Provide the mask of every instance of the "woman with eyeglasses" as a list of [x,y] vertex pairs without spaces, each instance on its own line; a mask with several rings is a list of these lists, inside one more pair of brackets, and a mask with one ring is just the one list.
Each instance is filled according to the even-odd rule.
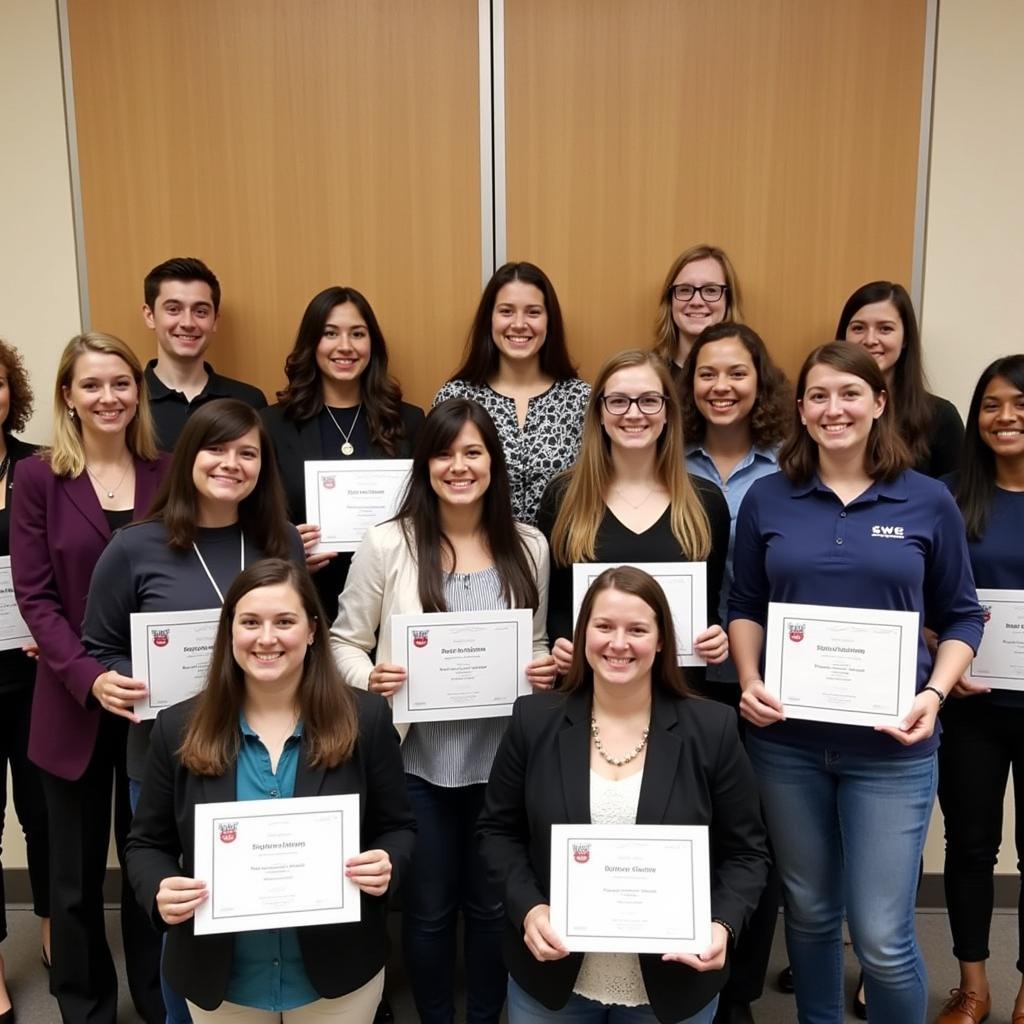
[[842,310],[836,332],[836,338],[860,345],[870,354],[885,376],[887,392],[899,433],[910,450],[913,468],[936,479],[959,468],[964,433],[963,424],[955,405],[929,392],[923,365],[923,352],[917,320],[909,294],[899,283],[876,281],[861,286],[847,300]]
[[689,248],[680,254],[670,266],[663,285],[655,325],[655,340],[654,351],[670,369],[674,381],[678,381],[686,358],[698,335],[706,328],[726,320],[739,323],[743,321],[742,300],[738,278],[728,255],[718,246],[700,244]]
[[478,402],[490,415],[501,439],[508,471],[514,521],[534,525],[541,496],[552,477],[575,463],[579,451],[582,425],[590,388],[578,375],[567,350],[562,315],[554,287],[541,268],[526,262],[508,263],[497,270],[485,287],[470,329],[463,364],[435,396],[434,405],[456,396]]
[[572,564],[586,562],[638,564],[671,561],[706,561],[709,628],[695,638],[694,651],[711,665],[728,657],[727,637],[718,620],[719,597],[729,539],[729,511],[723,495],[713,483],[689,476],[685,469],[680,408],[667,368],[656,354],[631,349],[608,360],[599,372],[586,413],[580,457],[575,467],[553,480],[544,495],[537,524],[549,539],[552,563],[548,628],[559,673],[565,675],[573,661]]

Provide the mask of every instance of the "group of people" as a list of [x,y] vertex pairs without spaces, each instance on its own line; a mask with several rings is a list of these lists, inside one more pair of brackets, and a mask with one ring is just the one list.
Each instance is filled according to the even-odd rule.
[[[763,988],[781,893],[797,1018],[804,1024],[841,1022],[843,919],[864,973],[856,1009],[882,1024],[925,1021],[927,986],[913,919],[923,846],[936,786],[946,823],[946,895],[960,977],[938,1024],[971,1024],[991,1008],[985,969],[1005,780],[1022,767],[1017,738],[1024,698],[969,679],[985,618],[975,588],[1024,589],[1024,555],[1012,532],[1024,508],[1024,354],[997,360],[979,378],[965,428],[952,404],[927,392],[915,312],[901,285],[874,281],[849,296],[833,340],[808,354],[793,389],[743,315],[738,275],[722,249],[700,245],[680,254],[664,279],[654,344],[614,355],[589,387],[575,371],[554,286],[532,263],[505,264],[484,288],[461,365],[441,387],[428,414],[402,400],[381,328],[367,299],[352,287],[329,287],[309,301],[284,367],[287,383],[271,407],[255,387],[218,375],[204,358],[219,318],[220,284],[200,260],[171,259],[146,276],[143,313],[159,351],[145,369],[123,341],[95,332],[71,339],[58,366],[52,446],[41,452],[15,437],[31,415],[32,392],[17,350],[0,345],[0,555],[8,554],[18,606],[35,642],[0,655],[0,756],[10,763],[50,986],[65,1022],[114,1022],[117,976],[104,932],[102,891],[111,821],[122,871],[121,918],[131,999],[145,1022],[385,1019],[386,912],[392,895],[401,909],[404,959],[419,1016],[429,1024],[455,1020],[457,926],[463,916],[467,1021],[524,1024],[565,1016],[591,1021],[743,1024]],[[191,920],[211,890],[194,872],[194,807],[202,802],[359,793],[361,852],[338,867],[362,891],[359,923],[196,937]],[[585,823],[706,825],[710,830],[712,942],[701,954],[570,953],[549,919],[550,826]],[[788,721],[763,681],[766,615],[772,601],[918,612],[917,697],[898,729]],[[530,609],[534,653],[524,672],[533,693],[502,718],[392,725],[389,701],[407,681],[386,628],[393,614]],[[319,552],[320,524],[306,521],[304,461],[411,458],[410,479],[395,517],[368,529],[354,556]],[[221,608],[207,684],[197,696],[143,723],[134,711],[147,686],[132,674],[130,614]],[[692,640],[703,667],[680,669],[671,609],[644,563],[706,562],[708,628]],[[611,563],[592,584],[574,618],[573,564]],[[0,1024],[14,1022],[0,959]],[[1024,985],[1012,1011],[1024,1023]]]

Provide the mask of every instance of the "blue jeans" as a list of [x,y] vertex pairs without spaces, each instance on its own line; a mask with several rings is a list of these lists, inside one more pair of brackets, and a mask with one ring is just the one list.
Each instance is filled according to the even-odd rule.
[[[185,998],[169,987],[161,968],[160,981],[160,986],[166,1012],[166,1024],[192,1024],[192,1020]],[[141,782],[130,778],[128,782],[130,804],[133,815],[137,807],[141,790]],[[166,948],[166,933],[162,943],[162,958]]]
[[[549,1024],[555,1020],[577,1024],[659,1024],[649,1004],[632,1007],[615,1004],[605,1005],[572,992],[566,1005],[561,1010],[550,1010],[527,993],[510,977],[508,981],[508,1024]],[[720,997],[716,997],[696,1014],[676,1024],[712,1024]]]
[[467,999],[466,1024],[498,1024],[504,1003],[507,974],[500,950],[506,915],[497,888],[488,881],[475,838],[475,825],[481,809],[485,788],[484,784],[450,788],[436,786],[413,774],[406,775],[410,803],[418,824],[417,840],[409,870],[401,888],[404,957],[417,1009],[422,1024],[453,1024],[455,1017],[454,1001],[457,919],[460,908],[463,912]]
[[799,1024],[839,1024],[843,1019],[843,919],[845,911],[855,951],[865,974],[865,995],[873,1024],[924,1024],[927,999],[926,971],[916,938],[914,912],[920,860],[936,789],[937,773],[935,753],[922,758],[888,758],[846,754],[823,748],[809,748],[762,740],[749,730],[747,750],[759,782],[766,821],[783,887],[787,949],[792,963]]

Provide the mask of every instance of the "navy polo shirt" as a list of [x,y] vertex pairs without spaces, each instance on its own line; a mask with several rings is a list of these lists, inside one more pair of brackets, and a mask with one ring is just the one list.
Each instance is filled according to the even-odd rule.
[[[796,484],[781,473],[759,479],[750,488],[738,516],[734,557],[734,580],[729,603],[729,620],[748,619],[765,626],[769,601],[919,612],[922,621],[937,633],[941,641],[957,638],[977,650],[983,627],[960,513],[948,490],[939,482],[909,469],[890,482],[877,481],[847,506],[815,476],[808,483]],[[756,735],[765,739],[867,755],[918,757],[931,753],[938,746],[938,734],[909,748],[870,728],[788,720],[760,729]],[[917,690],[927,683],[933,662],[922,635],[919,640]]]

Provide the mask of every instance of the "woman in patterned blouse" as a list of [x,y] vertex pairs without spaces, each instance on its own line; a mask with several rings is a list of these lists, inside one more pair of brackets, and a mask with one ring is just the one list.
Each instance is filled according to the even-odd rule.
[[541,269],[531,263],[508,263],[497,270],[485,288],[469,333],[463,364],[435,396],[434,405],[453,397],[471,398],[485,407],[498,429],[508,468],[514,520],[531,525],[535,522],[541,496],[551,477],[574,464],[580,447],[584,414],[591,390],[580,378],[568,356],[561,312],[553,285]]

